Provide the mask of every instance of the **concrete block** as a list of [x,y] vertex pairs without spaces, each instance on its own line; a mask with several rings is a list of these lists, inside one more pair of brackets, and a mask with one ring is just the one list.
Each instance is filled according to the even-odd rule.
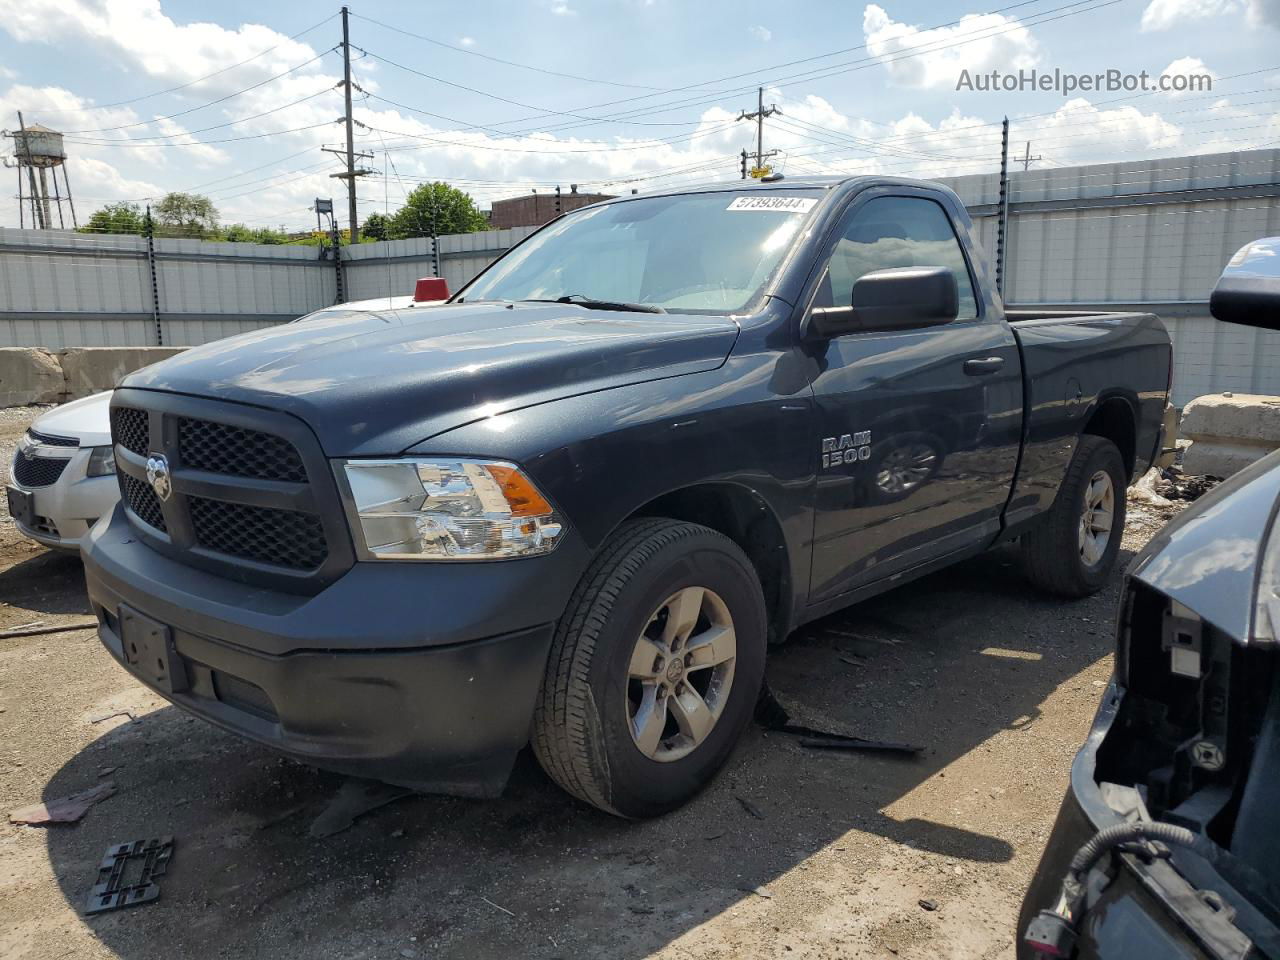
[[1186,474],[1228,477],[1280,447],[1280,397],[1227,392],[1199,397],[1188,403],[1184,409],[1180,425],[1180,434],[1192,442],[1184,453],[1183,470]]
[[88,347],[61,350],[58,356],[61,363],[65,399],[75,399],[113,388],[128,374],[181,352],[187,348],[179,347]]
[[38,348],[10,347],[0,349],[0,406],[16,406],[37,403],[56,403],[62,398],[63,378],[58,359],[52,352]]
[[1184,453],[1182,471],[1186,475],[1226,478],[1243,469],[1270,453],[1271,449],[1259,446],[1201,439],[1191,443]]

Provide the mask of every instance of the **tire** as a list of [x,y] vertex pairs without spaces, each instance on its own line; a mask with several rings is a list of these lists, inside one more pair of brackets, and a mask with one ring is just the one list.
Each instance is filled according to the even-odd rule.
[[[729,538],[698,524],[662,519],[629,520],[606,542],[576,588],[556,630],[533,718],[532,748],[546,773],[567,792],[611,814],[632,819],[657,816],[681,806],[709,783],[724,764],[753,713],[764,672],[767,618],[759,577],[745,554]],[[683,647],[679,620],[695,620]],[[732,659],[708,665],[732,647]],[[729,644],[723,631],[727,617],[734,643]],[[697,666],[695,656],[709,661]]]
[[[1119,449],[1109,440],[1095,435],[1082,435],[1054,503],[1043,523],[1021,539],[1025,573],[1035,585],[1048,592],[1062,597],[1079,598],[1093,594],[1104,586],[1112,573],[1121,544],[1125,520],[1125,497],[1127,474]],[[1082,530],[1086,517],[1086,498],[1104,474],[1110,484],[1111,494],[1110,526],[1104,549],[1099,549],[1096,541],[1088,548]]]

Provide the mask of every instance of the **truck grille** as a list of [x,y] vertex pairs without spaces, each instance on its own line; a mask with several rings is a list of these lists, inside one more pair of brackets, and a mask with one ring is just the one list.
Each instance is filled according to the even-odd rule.
[[69,462],[68,458],[34,457],[29,459],[20,452],[14,458],[12,474],[14,481],[22,486],[30,488],[49,486],[57,481]]
[[302,483],[307,481],[306,470],[296,449],[284,439],[267,433],[194,418],[182,418],[179,422],[179,448],[183,464],[189,467],[228,475]]
[[300,512],[258,507],[190,496],[188,504],[197,544],[210,550],[273,565],[303,570],[314,569],[324,562],[328,550],[322,525],[316,516]]
[[149,419],[146,411],[127,407],[116,407],[111,410],[111,425],[113,440],[139,456],[146,456],[149,451]]
[[[311,432],[292,416],[259,408],[126,388],[115,392],[111,420],[119,478],[127,518],[153,549],[186,563],[249,582],[273,582],[305,593],[343,571],[354,561],[342,505],[329,466]],[[147,474],[148,459],[164,456],[172,492],[162,501]],[[162,449],[154,449],[151,437],[163,437]]]
[[142,522],[162,532],[166,532],[167,529],[159,501],[152,489],[143,482],[121,472],[122,494],[129,507]]

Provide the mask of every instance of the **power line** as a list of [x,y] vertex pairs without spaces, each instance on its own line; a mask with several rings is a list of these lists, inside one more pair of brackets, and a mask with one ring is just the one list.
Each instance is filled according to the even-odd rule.
[[531,65],[503,59],[478,51],[450,44],[388,24],[362,14],[351,14],[356,17],[399,34],[456,52],[480,58],[488,61],[556,77],[623,88],[638,89],[663,92],[664,88],[633,84],[561,72]]
[[[92,143],[98,145],[129,142],[141,143],[159,140],[166,140],[203,133],[213,130],[248,122],[283,111],[333,91],[339,85],[332,85],[286,104],[246,117],[242,117],[206,127],[177,133],[149,135],[143,137],[111,138],[94,138],[82,139],[75,141],[81,143]],[[183,145],[198,146],[199,142]]]
[[109,146],[117,148],[131,148],[192,147],[244,141],[286,135],[328,126],[336,122],[340,122],[340,120],[322,122],[288,129],[214,140],[196,141],[189,143],[174,143],[170,142],[158,143],[143,142],[135,140],[99,143],[91,140],[84,141],[71,139],[64,141],[70,143],[98,146]]
[[336,48],[330,48],[306,61],[275,75],[211,101],[166,116],[109,127],[64,131],[65,135],[79,135],[129,129],[175,119],[189,114],[227,101],[289,75],[321,59]]
[[185,89],[245,65],[318,28],[339,15],[334,13],[315,24],[287,38],[283,41],[246,59],[203,76],[179,85],[136,97],[111,103],[75,108],[51,108],[41,113],[61,113],[84,112],[107,109],[132,104]]

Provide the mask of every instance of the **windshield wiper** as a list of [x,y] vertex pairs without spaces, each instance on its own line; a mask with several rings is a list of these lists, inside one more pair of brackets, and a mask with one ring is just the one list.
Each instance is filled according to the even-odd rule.
[[570,294],[553,299],[535,299],[527,302],[550,302],[577,305],[594,309],[660,314],[666,314],[665,308],[654,305],[596,299],[580,294]]

